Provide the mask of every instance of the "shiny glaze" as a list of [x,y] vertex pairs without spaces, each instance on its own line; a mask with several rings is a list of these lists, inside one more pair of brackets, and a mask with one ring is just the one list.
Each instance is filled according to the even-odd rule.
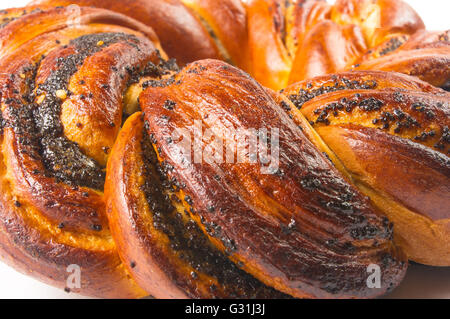
[[[1,148],[2,157],[1,182],[2,193],[1,226],[1,253],[6,261],[37,278],[62,288],[66,287],[67,265],[76,264],[83,268],[82,289],[76,291],[87,295],[113,297],[135,297],[146,295],[133,281],[121,263],[110,234],[102,195],[103,181],[98,182],[88,172],[91,159],[76,149],[84,147],[82,143],[71,142],[64,133],[63,118],[58,117],[64,98],[58,97],[56,91],[67,89],[67,99],[71,90],[82,87],[70,82],[76,71],[98,68],[102,65],[89,64],[102,58],[114,57],[118,67],[122,66],[125,76],[117,81],[117,73],[112,70],[99,80],[112,80],[116,91],[110,93],[116,108],[110,110],[119,128],[121,119],[121,103],[117,103],[117,97],[126,86],[131,76],[125,70],[125,65],[143,66],[152,61],[159,61],[154,46],[145,35],[152,38],[153,32],[145,26],[123,16],[99,9],[86,8],[81,10],[80,27],[68,26],[66,22],[71,12],[62,7],[48,11],[35,11],[9,23],[0,30],[1,42],[0,52],[2,123]],[[58,158],[59,150],[58,141],[70,147],[72,152],[65,152],[66,159]],[[140,48],[143,53],[132,59],[120,52]],[[102,174],[104,170],[99,162],[97,170]],[[108,131],[112,139],[118,132]],[[86,108],[84,104],[78,102],[78,107]],[[43,141],[50,136],[49,144]],[[94,101],[100,97],[91,96]]]
[[118,244],[123,259],[128,261],[129,270],[140,285],[155,297],[164,298],[286,298],[289,297],[262,284],[240,269],[221,252],[212,245],[197,225],[190,217],[179,199],[166,174],[170,167],[165,163],[160,163],[156,152],[147,133],[144,129],[144,121],[141,112],[130,117],[125,124],[112,153],[108,168],[109,173],[106,184],[106,196],[108,200],[108,209],[114,237]]
[[355,183],[394,223],[398,241],[411,259],[422,263],[444,266],[450,264],[449,227],[450,162],[449,155],[450,98],[448,93],[414,78],[394,73],[357,71],[315,78],[292,85],[283,91],[310,121],[316,131],[340,160],[352,177]]
[[96,0],[36,0],[29,3],[33,7],[44,7],[67,6],[73,4],[89,7],[91,6],[111,10],[131,17],[149,26],[154,29],[162,43],[162,47],[169,56],[177,59],[180,65],[200,59],[205,58],[220,58],[219,52],[213,41],[209,36],[207,30],[204,29],[201,23],[185,5],[180,0],[128,0],[124,1]]
[[[388,222],[383,220],[367,199],[348,183],[325,156],[306,138],[302,131],[270,94],[246,74],[226,64],[211,60],[194,63],[177,75],[174,83],[166,87],[146,89],[139,98],[148,124],[148,132],[154,136],[160,157],[174,168],[168,174],[185,196],[182,200],[191,210],[191,215],[204,230],[214,244],[230,256],[231,260],[242,263],[244,269],[266,284],[297,297],[368,297],[374,294],[364,283],[365,270],[368,264],[384,261],[383,278],[390,278],[383,287],[384,291],[401,278],[405,269],[405,264],[398,256],[390,241],[391,233]],[[228,128],[280,128],[280,170],[267,175],[261,174],[261,164],[241,163],[191,163],[186,156],[188,150],[181,145],[167,140],[175,129],[186,129],[191,132],[194,120],[201,120],[206,128],[212,129],[217,136],[229,142]],[[220,225],[221,232],[207,232],[210,225]],[[170,110],[164,107],[167,100],[173,101],[174,107]],[[345,272],[334,273],[335,267],[343,267]],[[202,149],[208,146],[210,142],[203,140]]]
[[[130,15],[143,23],[100,9],[80,8],[79,26],[67,25],[74,12],[71,8],[36,9],[70,4],[63,0],[46,0],[25,9],[12,9],[0,13],[1,100],[0,207],[1,216],[0,255],[18,268],[56,286],[64,287],[67,264],[81,264],[84,274],[81,293],[95,296],[138,297],[147,294],[130,279],[130,273],[148,293],[167,298],[201,297],[286,298],[280,291],[296,297],[374,297],[392,289],[402,278],[406,269],[405,257],[392,242],[392,224],[380,215],[383,211],[396,225],[396,241],[414,261],[448,265],[448,218],[445,210],[448,191],[448,94],[407,76],[373,72],[357,72],[296,84],[285,91],[288,98],[264,88],[246,74],[226,64],[209,60],[193,64],[175,76],[177,69],[161,49],[159,43],[182,64],[205,57],[225,59],[251,73],[264,85],[277,90],[301,78],[353,68],[394,70],[417,76],[437,86],[448,87],[448,33],[426,32],[418,15],[402,1],[338,0],[334,6],[313,0],[269,1],[224,0],[219,7],[214,0],[126,1],[81,0],[69,2],[100,7]],[[281,134],[280,169],[262,175],[260,163],[179,165],[186,153],[167,137],[178,127],[192,132],[192,120],[200,120],[226,141],[231,141],[227,128],[280,128]],[[376,291],[366,288],[367,266],[373,262],[382,266],[383,287]],[[112,231],[112,238],[105,212],[103,181],[105,170],[108,174],[105,194]],[[138,109],[140,100],[145,115],[132,115],[121,132],[121,122]],[[351,91],[354,95],[350,100],[340,101]],[[215,145],[204,139],[202,148]],[[113,159],[107,164],[114,144]],[[307,119],[294,106],[301,107]]]
[[105,8],[126,14],[152,27],[155,31],[168,55],[177,59],[181,65],[205,58],[221,59],[234,65],[249,73],[261,84],[275,90],[283,89],[288,85],[312,77],[355,69],[393,71],[415,76],[436,86],[448,88],[450,81],[448,32],[428,32],[418,14],[405,2],[398,0],[338,0],[332,5],[323,0],[162,0],[155,1],[145,0],[123,1],[93,0],[38,0],[31,3],[35,6],[49,6],[75,4]]

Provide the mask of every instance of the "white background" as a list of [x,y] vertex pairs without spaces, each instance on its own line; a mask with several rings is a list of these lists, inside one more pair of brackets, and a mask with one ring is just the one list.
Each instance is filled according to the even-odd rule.
[[[400,287],[390,296],[395,297],[408,297],[413,298],[417,297],[432,298],[450,298],[450,267],[444,268],[435,268],[416,265],[412,265],[409,270],[406,278]],[[25,276],[8,267],[0,262],[0,298],[81,298],[73,294],[68,294],[60,290],[41,283],[31,278]],[[433,30],[444,30],[450,28],[449,14],[450,10],[450,0],[404,0],[407,2],[419,12],[428,29]],[[19,7],[25,5],[30,0],[0,0],[0,9],[12,7]]]

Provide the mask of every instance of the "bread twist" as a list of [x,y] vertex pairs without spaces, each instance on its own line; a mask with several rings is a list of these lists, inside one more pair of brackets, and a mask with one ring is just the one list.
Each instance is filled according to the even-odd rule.
[[449,32],[426,32],[423,21],[413,9],[401,0],[337,0],[333,6],[324,0],[224,0],[219,1],[203,0],[128,0],[120,1],[92,0],[34,0],[33,5],[68,5],[75,2],[80,5],[101,7],[128,15],[152,27],[158,35],[164,48],[170,57],[176,58],[180,65],[205,58],[223,59],[248,72],[264,86],[277,90],[284,89],[287,85],[317,76],[354,69],[392,71],[413,75],[438,87],[448,87],[450,76],[450,51]]
[[[322,1],[186,1],[149,1],[52,0],[35,2],[26,9],[11,9],[1,13],[0,46],[1,157],[0,170],[0,255],[18,269],[59,287],[66,287],[67,265],[78,264],[82,270],[81,293],[100,297],[140,297],[148,294],[162,298],[201,298],[376,297],[391,290],[404,278],[408,258],[433,265],[450,265],[448,197],[450,191],[448,149],[449,95],[445,91],[407,75],[364,70],[389,70],[415,75],[436,86],[447,87],[450,76],[447,33],[428,33],[416,13],[401,1],[337,1],[333,7]],[[192,162],[189,146],[172,139],[178,130],[195,137],[197,122],[226,144],[236,142],[229,129],[279,129],[279,161],[277,169],[263,175],[264,162]],[[382,280],[380,290],[367,287],[368,265],[380,265]],[[209,59],[189,64],[180,71],[170,56],[176,58],[181,66],[201,58],[223,59],[251,73],[254,78],[227,63]],[[200,151],[217,147],[211,135],[198,141]],[[353,68],[362,70],[319,77],[286,86],[299,80]],[[74,3],[87,7],[58,7]]]
[[[386,291],[403,276],[405,266],[402,255],[392,246],[390,224],[377,211],[334,167],[325,154],[330,153],[295,108],[291,108],[293,121],[283,108],[291,103],[284,97],[265,89],[243,72],[224,63],[212,59],[191,64],[175,76],[172,84],[164,87],[156,86],[145,90],[139,97],[143,115],[135,114],[125,125],[112,152],[108,167],[106,194],[113,232],[125,260],[135,262],[132,272],[140,285],[157,297],[192,296],[201,297],[222,296],[223,279],[210,272],[228,273],[222,259],[210,258],[203,241],[197,244],[197,225],[207,237],[215,251],[219,251],[244,270],[265,284],[294,297],[368,297],[381,293],[367,288],[366,280],[368,264],[383,264],[382,275],[385,280],[381,290]],[[216,135],[213,140],[206,136],[199,143],[198,149],[217,148],[213,141],[222,140],[224,145],[231,145],[237,136],[227,133],[229,129],[279,128],[280,161],[277,171],[270,174],[262,174],[262,163],[233,162],[195,163],[189,160],[189,145],[168,138],[183,130],[195,135],[195,121],[199,121]],[[167,289],[161,289],[160,282],[173,282],[173,277],[179,278],[175,287],[167,284]],[[204,284],[218,288],[208,289]],[[190,277],[193,272],[198,279]]]
[[425,83],[397,73],[386,73],[378,71],[356,71],[337,75],[319,77],[292,85],[283,91],[312,124],[315,130],[341,161],[352,177],[354,184],[376,204],[395,225],[396,241],[411,260],[429,265],[450,266],[450,216],[448,208],[450,204],[450,163],[448,155],[450,150],[449,128],[450,124],[450,101],[448,93]]
[[5,259],[25,272],[63,288],[68,275],[66,268],[73,263],[83,268],[82,285],[86,294],[110,297],[143,297],[146,293],[136,286],[121,263],[109,231],[102,194],[106,160],[122,122],[122,92],[142,74],[158,75],[165,70],[153,63],[160,63],[154,47],[159,45],[156,37],[151,29],[129,18],[101,9],[81,8],[78,24],[68,26],[67,21],[73,12],[65,7],[45,11],[37,10],[29,12],[21,9],[7,12],[9,16],[19,14],[21,18],[12,20],[1,29],[0,76],[2,114],[1,157],[1,253]]

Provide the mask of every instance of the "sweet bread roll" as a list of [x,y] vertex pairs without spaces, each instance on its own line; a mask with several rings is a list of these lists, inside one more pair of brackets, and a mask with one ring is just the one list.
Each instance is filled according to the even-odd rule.
[[81,6],[93,6],[118,12],[131,17],[153,28],[157,34],[165,51],[171,57],[176,59],[179,65],[183,65],[187,63],[206,58],[224,59],[248,70],[249,59],[247,53],[246,13],[240,0],[213,1],[209,0],[133,0],[121,1],[97,0],[35,0],[29,4],[34,7],[43,7],[66,6],[73,4]]
[[[0,11],[0,256],[20,270],[69,291],[67,266],[81,266],[81,288],[72,291],[98,297],[141,297],[149,294],[161,298],[364,298],[380,296],[397,286],[405,274],[408,258],[423,264],[450,266],[448,198],[450,188],[448,150],[449,94],[436,87],[449,88],[449,32],[427,32],[418,14],[400,0],[338,0],[334,5],[314,0],[147,0],[125,1],[80,0],[38,0],[29,7]],[[173,134],[181,131],[192,137],[198,132],[197,122],[212,135],[200,139],[200,155],[221,144],[241,142],[231,131],[263,129],[258,138],[278,137],[278,147],[270,145],[270,157],[236,163],[212,158],[190,161],[198,152],[179,142]],[[367,284],[368,266],[380,266],[381,288],[372,290]],[[249,149],[236,154],[248,158]]]
[[0,251],[2,259],[28,274],[67,290],[68,266],[77,264],[81,269],[81,289],[74,291],[89,295],[103,297],[141,297],[147,294],[134,283],[118,256],[115,243],[110,233],[103,198],[106,160],[121,126],[123,92],[141,76],[161,77],[167,64],[161,64],[157,49],[159,44],[154,32],[146,26],[124,16],[103,9],[81,8],[74,23],[67,23],[73,12],[66,8],[55,8],[47,11],[22,9],[5,13],[9,18],[0,31],[0,97],[1,101],[0,170]]
[[[283,108],[289,101],[283,97],[265,89],[241,71],[220,61],[206,60],[191,64],[175,75],[169,85],[155,85],[144,90],[139,99],[143,115],[135,115],[127,121],[112,152],[107,171],[106,195],[113,233],[123,258],[139,284],[153,295],[161,297],[212,296],[229,297],[233,296],[248,297],[245,287],[261,287],[245,277],[230,282],[243,283],[244,295],[232,290],[227,281],[236,271],[235,265],[266,285],[297,298],[312,297],[373,297],[388,291],[403,277],[406,266],[403,256],[392,243],[390,223],[339,172],[322,152],[318,136],[310,142],[303,131],[310,131],[307,121],[294,122]],[[265,174],[261,163],[204,160],[200,164],[191,158],[190,137],[195,136],[196,122],[213,133],[212,137],[205,133],[194,147],[200,150],[212,149],[215,157],[222,144],[228,147],[233,143],[232,129],[279,128],[279,167],[268,167]],[[383,281],[381,289],[370,289],[367,284],[367,267],[371,264],[380,264]],[[176,140],[177,132],[185,132],[183,136],[188,142]],[[215,278],[217,272],[228,275],[224,278]]]
[[174,191],[167,187],[167,181],[162,179],[160,166],[148,134],[144,129],[144,121],[142,113],[136,113],[126,121],[115,146],[108,167],[111,173],[107,175],[106,191],[112,230],[123,259],[127,261],[134,278],[153,296],[159,298],[287,298],[288,296],[264,285],[240,269],[210,243],[195,222],[187,216],[181,200],[171,201],[176,195]]
[[[332,5],[323,0],[169,0],[106,1],[102,0],[36,0],[30,3],[34,6],[51,6],[75,4],[105,8],[126,14],[154,28],[161,40],[162,46],[170,57],[176,58],[181,66],[188,62],[205,58],[222,59],[252,74],[257,81],[269,88],[279,90],[290,84],[313,77],[352,69],[393,71],[415,76],[438,87],[447,87],[450,79],[449,56],[450,45],[447,32],[425,32],[425,26],[418,14],[407,4],[400,0],[338,0]],[[421,43],[429,43],[424,48]]]
[[448,209],[450,202],[450,166],[449,155],[450,97],[448,93],[418,80],[400,74],[371,71],[356,71],[336,75],[319,77],[295,84],[283,91],[300,110],[313,125],[314,129],[340,160],[351,175],[355,185],[375,203],[394,223],[396,240],[411,260],[429,265],[442,266],[450,266],[450,213]]

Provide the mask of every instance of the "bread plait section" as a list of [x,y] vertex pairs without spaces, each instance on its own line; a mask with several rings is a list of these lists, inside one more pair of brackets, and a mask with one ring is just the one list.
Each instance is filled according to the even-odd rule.
[[[22,9],[19,17],[9,20],[0,31],[2,60],[0,64],[2,131],[1,135],[2,169],[1,179],[2,195],[1,253],[5,260],[20,270],[53,285],[86,295],[102,297],[141,297],[148,294],[137,286],[121,262],[109,230],[103,197],[103,189],[107,159],[124,117],[123,97],[129,86],[143,78],[158,79],[171,70],[169,64],[160,57],[165,56],[152,29],[125,16],[101,9],[79,8],[78,20],[70,24],[73,10],[61,7],[47,10]],[[80,286],[68,287],[69,265],[78,265],[81,271]]]

